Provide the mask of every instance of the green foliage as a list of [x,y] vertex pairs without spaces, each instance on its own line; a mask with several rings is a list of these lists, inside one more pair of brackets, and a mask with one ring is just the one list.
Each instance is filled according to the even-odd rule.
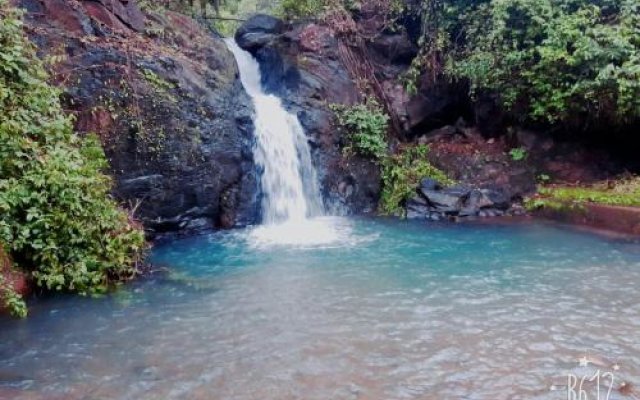
[[624,124],[640,116],[640,3],[636,0],[481,0],[425,0],[420,2],[423,21],[422,54],[417,64],[425,69],[442,68],[452,77],[470,79],[473,92],[488,90],[500,94],[503,105],[517,116],[536,121],[577,125],[593,121],[612,124]]
[[540,174],[537,176],[537,180],[541,183],[548,183],[550,180],[551,182],[551,177],[547,174],[542,173],[544,174]]
[[389,117],[376,102],[371,102],[367,105],[361,104],[350,106],[335,104],[329,106],[334,112],[341,129],[344,129],[347,133],[346,138],[348,143],[344,149],[346,153],[350,153],[355,152],[364,156],[372,157],[376,159],[382,159],[387,153],[387,147],[386,134],[388,129]]
[[25,302],[21,295],[15,292],[8,281],[7,283],[5,279],[0,273],[0,308],[4,307],[13,316],[19,318],[24,318],[28,315],[28,310]]
[[153,71],[145,68],[141,70],[142,75],[147,81],[149,83],[159,92],[165,92],[171,89],[175,89],[175,85],[165,80],[158,75]]
[[514,161],[521,161],[526,159],[528,155],[526,149],[520,147],[518,148],[514,148],[510,150],[509,154]]
[[323,11],[326,5],[327,1],[323,0],[281,0],[279,7],[278,14],[287,19],[291,19],[304,18],[318,15]]
[[526,204],[529,209],[546,208],[560,208],[568,206],[576,206],[587,203],[594,203],[618,206],[627,206],[640,207],[640,178],[633,178],[612,182],[607,182],[586,187],[571,187],[557,186],[541,187],[538,192],[538,195],[528,200]]
[[402,215],[404,203],[416,194],[416,190],[421,180],[425,178],[431,178],[439,182],[444,185],[450,185],[454,183],[444,172],[436,168],[428,161],[427,156],[429,149],[427,145],[418,145],[404,148],[397,154],[385,158],[382,163],[382,174],[383,188],[380,206],[380,212],[385,215]]
[[73,133],[71,119],[63,113],[59,100],[60,92],[47,83],[47,75],[42,64],[37,58],[33,47],[23,35],[21,19],[17,11],[4,0],[0,0],[0,111],[3,117],[0,123],[0,241],[6,243],[16,266],[32,274],[37,284],[49,289],[93,293],[105,290],[111,282],[132,276],[144,244],[143,232],[129,221],[127,214],[121,210],[110,196],[111,179],[101,172],[108,166],[100,144],[96,137],[81,138]]

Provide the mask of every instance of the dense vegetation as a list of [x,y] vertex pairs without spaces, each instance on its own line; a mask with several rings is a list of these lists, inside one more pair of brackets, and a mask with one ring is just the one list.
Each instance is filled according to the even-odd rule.
[[413,19],[417,14],[421,22],[420,52],[407,76],[408,88],[416,90],[415,80],[423,71],[436,78],[447,78],[470,81],[472,96],[481,93],[494,93],[517,122],[549,123],[581,128],[595,124],[602,126],[627,124],[640,118],[640,2],[636,0],[437,0],[370,0],[362,2],[347,0],[310,0],[294,1],[282,0],[280,6],[281,14],[290,18],[317,16],[333,9],[356,10],[366,4],[385,14],[384,19],[392,22],[381,25],[381,29],[398,28],[394,21]]
[[347,106],[336,104],[330,106],[334,112],[339,126],[345,131],[347,144],[344,148],[346,154],[358,153],[362,155],[372,157],[376,159],[382,159],[387,153],[387,143],[386,136],[388,128],[389,117],[376,102],[372,102],[369,104],[359,104],[352,106]]
[[[81,138],[74,134],[71,118],[64,114],[59,101],[59,91],[48,84],[43,63],[36,57],[34,49],[22,32],[22,24],[19,13],[4,0],[0,0],[0,110],[2,117],[0,124],[0,244],[4,245],[15,265],[30,275],[38,285],[50,290],[72,291],[86,294],[104,291],[110,283],[132,276],[144,245],[144,235],[110,196],[111,180],[102,172],[107,164],[101,147],[96,137]],[[19,314],[23,304],[17,304],[16,296],[7,292],[7,286],[0,282],[4,292],[3,301]]]
[[415,79],[423,72],[435,77],[469,81],[472,95],[494,93],[516,122],[530,122],[562,125],[571,129],[598,126],[622,126],[640,119],[640,2],[636,0],[373,0],[358,1],[342,0],[163,0],[151,4],[189,11],[212,8],[221,16],[233,20],[217,20],[214,24],[225,33],[230,34],[238,23],[234,18],[245,18],[256,12],[272,13],[288,19],[322,18],[338,10],[356,15],[361,9],[368,7],[376,10],[386,22],[378,27],[382,30],[401,29],[400,21],[421,20],[421,33],[418,43],[421,50],[407,74],[407,88],[416,90]]
[[499,94],[501,102],[517,119],[580,126],[593,123],[621,125],[640,117],[640,3],[636,0],[494,0],[490,1],[448,0],[429,0],[421,3],[423,25],[422,53],[416,62],[418,68],[443,69],[450,77],[470,80],[472,92],[487,91]]
[[416,189],[421,179],[429,177],[436,180],[445,186],[454,183],[446,174],[431,164],[427,158],[428,146],[424,145],[410,146],[403,146],[394,153],[390,153],[387,138],[389,117],[374,100],[366,104],[359,104],[348,106],[335,104],[330,106],[335,114],[338,127],[345,132],[346,142],[343,148],[346,157],[355,154],[373,159],[380,164],[383,186],[379,208],[380,214],[402,216],[404,203],[416,194]]

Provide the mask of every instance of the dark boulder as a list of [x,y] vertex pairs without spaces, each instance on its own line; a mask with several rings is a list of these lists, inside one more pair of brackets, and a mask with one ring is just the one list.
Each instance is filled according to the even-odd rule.
[[475,189],[470,192],[464,205],[460,212],[460,216],[466,217],[467,216],[473,216],[477,215],[480,210],[484,208],[492,207],[494,204],[486,194],[484,190]]
[[412,61],[418,53],[418,49],[405,33],[378,34],[372,41],[369,46],[373,51],[374,57],[384,60],[389,64],[410,65]]
[[422,219],[427,218],[431,211],[431,207],[424,198],[420,196],[417,196],[407,201],[406,208],[406,217],[409,219]]
[[441,189],[441,185],[437,180],[430,178],[425,178],[421,180],[420,185],[420,190],[426,190],[430,191],[437,190]]
[[284,23],[279,19],[271,16],[259,14],[253,17],[241,25],[236,33],[235,38],[240,47],[253,53],[259,49],[273,42],[277,36],[283,32],[284,28]]
[[441,189],[442,194],[444,194],[466,200],[472,190],[470,186],[463,184],[458,184]]
[[512,198],[502,187],[497,189],[485,189],[481,190],[483,195],[491,204],[490,206],[498,209],[505,210],[511,207],[512,203]]
[[443,188],[436,186],[436,182],[426,177],[418,191],[418,195],[408,201],[406,205],[406,217],[413,219],[428,219],[432,220],[453,219],[468,217],[492,217],[501,216],[512,209],[511,199],[501,190],[478,189],[465,184],[461,184]]
[[425,199],[433,211],[444,214],[457,214],[460,210],[463,204],[463,199],[455,193],[448,193],[442,190],[420,190],[420,193]]

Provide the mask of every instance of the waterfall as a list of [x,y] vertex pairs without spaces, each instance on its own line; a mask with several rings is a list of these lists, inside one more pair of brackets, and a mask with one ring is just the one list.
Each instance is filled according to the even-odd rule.
[[323,215],[323,205],[317,181],[317,176],[311,160],[310,149],[302,126],[296,115],[288,112],[284,107],[280,98],[265,93],[261,85],[261,75],[258,63],[251,54],[241,49],[233,39],[226,39],[226,44],[235,57],[239,68],[241,81],[246,91],[252,99],[255,109],[254,121],[257,144],[254,149],[254,159],[262,173],[261,180],[263,195],[262,206],[263,224],[269,225],[304,221],[308,218]]

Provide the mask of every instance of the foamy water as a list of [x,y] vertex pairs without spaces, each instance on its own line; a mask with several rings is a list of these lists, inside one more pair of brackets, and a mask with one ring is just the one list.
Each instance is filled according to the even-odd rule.
[[358,236],[353,234],[353,222],[349,219],[337,217],[317,217],[312,219],[292,220],[280,224],[259,226],[242,233],[249,246],[258,249],[267,249],[271,247],[278,247],[292,249],[322,249],[357,246],[367,241],[373,240],[379,235],[373,234]]

